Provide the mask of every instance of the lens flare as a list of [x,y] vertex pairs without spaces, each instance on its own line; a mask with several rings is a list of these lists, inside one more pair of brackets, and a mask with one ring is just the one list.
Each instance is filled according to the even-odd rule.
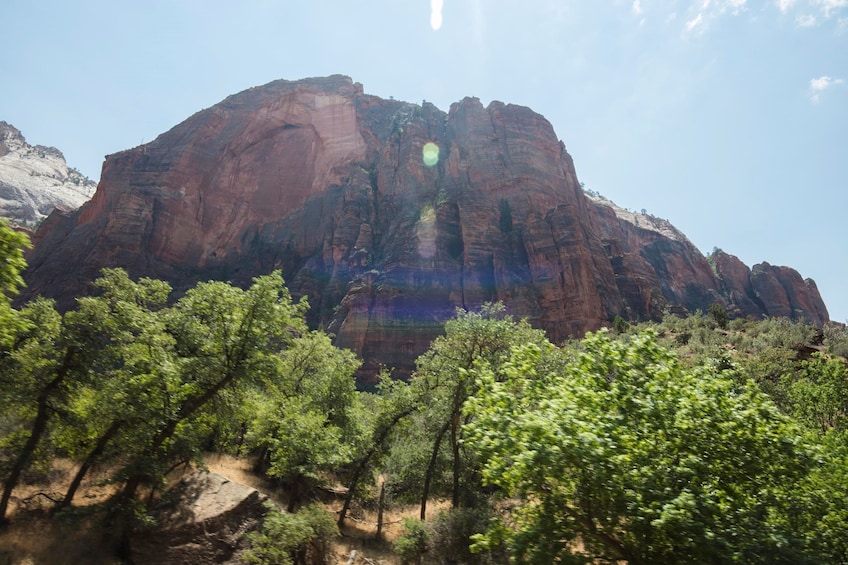
[[423,146],[422,153],[423,162],[427,167],[431,167],[435,166],[438,162],[439,154],[439,146],[432,142],[428,142]]
[[436,226],[436,213],[433,207],[428,205],[423,208],[420,212],[420,217],[415,226],[418,252],[422,259],[431,259],[435,256],[437,231]]

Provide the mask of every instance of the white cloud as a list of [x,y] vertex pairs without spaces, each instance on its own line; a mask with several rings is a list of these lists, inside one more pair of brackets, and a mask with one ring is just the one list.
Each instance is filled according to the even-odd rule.
[[797,0],[777,0],[776,4],[777,4],[779,10],[784,14],[788,12],[793,6]]
[[838,11],[843,8],[848,7],[848,0],[815,0],[815,3],[821,7],[821,9],[826,18],[832,17],[833,13]]
[[698,12],[698,16],[688,21],[687,21],[684,27],[687,33],[692,33],[702,26],[704,21],[703,14]]
[[438,31],[441,27],[443,22],[442,12],[443,6],[443,0],[431,0],[430,4],[431,8],[430,23],[431,27],[434,31]]
[[644,12],[643,8],[642,8],[640,0],[633,0],[632,7],[632,11],[634,15],[639,16]]
[[795,19],[796,23],[799,27],[811,27],[815,26],[817,21],[815,16],[811,14],[806,14],[802,15],[798,15]]
[[809,89],[810,98],[813,103],[818,103],[823,92],[835,85],[840,85],[845,83],[844,79],[838,78],[835,79],[829,76],[825,75],[818,78],[811,79]]
[[729,8],[734,15],[735,15],[742,11],[745,7],[747,0],[728,0],[727,4],[722,8],[722,12],[723,11],[728,8]]

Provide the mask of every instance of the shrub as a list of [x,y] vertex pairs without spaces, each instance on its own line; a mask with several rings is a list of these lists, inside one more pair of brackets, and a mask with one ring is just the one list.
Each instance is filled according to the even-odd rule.
[[279,511],[273,503],[267,502],[268,511],[261,529],[248,535],[250,546],[243,556],[248,563],[264,565],[321,565],[327,563],[329,544],[338,533],[335,521],[326,511],[315,505],[305,507],[295,514]]
[[395,553],[401,557],[404,563],[419,563],[422,556],[427,550],[430,534],[424,522],[416,519],[408,518],[404,520],[404,532],[395,541],[393,545]]
[[432,525],[432,561],[444,565],[452,564],[481,565],[492,563],[507,563],[506,555],[495,555],[494,551],[503,547],[485,550],[477,553],[472,553],[470,547],[472,542],[471,537],[476,534],[481,534],[487,531],[492,515],[488,508],[457,508],[440,513]]

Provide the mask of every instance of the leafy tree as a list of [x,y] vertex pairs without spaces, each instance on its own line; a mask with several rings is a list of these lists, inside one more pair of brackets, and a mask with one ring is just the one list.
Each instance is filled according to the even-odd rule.
[[261,451],[263,460],[269,465],[266,472],[269,476],[280,479],[288,488],[291,512],[299,504],[308,488],[320,478],[320,473],[334,470],[350,462],[353,456],[354,446],[364,432],[360,428],[354,374],[360,363],[352,352],[335,348],[327,335],[320,332],[312,332],[294,340],[289,348],[280,354],[281,368],[279,382],[268,382],[263,393],[254,395],[250,404],[255,415],[250,424],[248,442],[253,448]]
[[448,448],[447,459],[449,463],[451,482],[449,490],[453,508],[462,505],[463,494],[473,494],[476,490],[477,479],[474,475],[473,454],[464,449],[461,441],[463,420],[462,407],[467,398],[476,391],[476,384],[466,373],[477,363],[484,362],[496,367],[507,358],[512,346],[522,343],[541,343],[547,341],[542,331],[532,329],[526,321],[516,322],[506,314],[504,306],[499,303],[482,305],[480,312],[466,312],[458,310],[456,317],[445,324],[445,335],[434,340],[429,349],[417,361],[417,369],[410,382],[418,397],[422,407],[416,417],[420,425],[416,427],[423,435],[411,441],[416,445],[428,446],[421,498],[421,520],[426,517],[426,506],[444,448]]
[[88,378],[80,379],[70,393],[71,399],[56,438],[68,456],[80,460],[80,466],[59,507],[69,506],[85,475],[99,459],[113,457],[130,458],[152,432],[151,423],[158,420],[165,392],[178,380],[173,339],[166,331],[164,317],[166,304],[171,288],[166,282],[144,278],[134,283],[122,269],[104,269],[94,284],[101,290],[100,295],[78,299],[76,309],[65,315],[64,326],[66,337],[80,353],[80,364],[86,367]]
[[380,459],[384,458],[391,448],[393,440],[399,437],[406,438],[401,432],[405,431],[403,425],[419,408],[419,399],[413,388],[403,381],[395,381],[387,375],[382,375],[378,388],[379,394],[371,397],[371,413],[374,417],[369,419],[368,430],[365,435],[368,440],[359,442],[356,447],[353,463],[347,483],[348,490],[337,523],[342,526],[362,478],[369,469],[373,469]]
[[126,501],[132,500],[140,484],[159,478],[170,462],[184,460],[198,452],[201,445],[193,425],[204,425],[199,416],[226,390],[277,378],[281,368],[279,352],[285,349],[294,337],[305,332],[304,313],[307,306],[304,300],[294,305],[279,271],[255,279],[249,289],[243,290],[221,282],[201,283],[187,292],[165,315],[166,330],[174,340],[178,378],[162,390],[162,401],[155,428],[125,471],[127,479],[121,496]]
[[[801,543],[786,526],[790,494],[815,463],[815,449],[804,442],[802,433],[754,385],[739,385],[725,373],[709,368],[686,370],[671,353],[657,345],[654,332],[641,333],[630,340],[615,342],[603,332],[585,337],[582,352],[562,370],[550,370],[540,363],[544,349],[534,343],[514,348],[510,357],[500,368],[480,367],[473,369],[480,391],[468,401],[464,412],[474,418],[466,425],[467,443],[482,455],[484,483],[497,486],[519,503],[506,522],[492,528],[476,542],[481,549],[504,541],[518,562],[545,563],[600,559],[633,563],[693,563],[697,562],[802,563]],[[581,541],[586,551],[577,551]]]
[[0,497],[0,524],[5,523],[12,492],[17,486],[23,473],[44,448],[42,441],[48,433],[50,422],[58,409],[65,404],[67,397],[67,382],[75,377],[77,349],[60,343],[61,317],[55,310],[51,301],[40,299],[19,311],[10,310],[18,323],[11,346],[3,349],[0,359],[0,386],[4,409],[3,435],[4,469],[3,493]]

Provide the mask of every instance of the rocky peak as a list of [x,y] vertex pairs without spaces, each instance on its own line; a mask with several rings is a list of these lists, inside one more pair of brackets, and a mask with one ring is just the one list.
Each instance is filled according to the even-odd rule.
[[39,223],[55,208],[70,210],[78,208],[95,193],[96,184],[76,170],[68,167],[62,152],[55,148],[38,145],[34,146],[29,145],[19,130],[10,124],[0,121],[0,215],[20,225],[33,225]]
[[[523,106],[465,98],[444,112],[430,104],[417,105],[368,95],[348,77],[337,76],[299,81],[277,81],[236,94],[179,124],[150,143],[107,157],[97,195],[77,212],[53,214],[37,233],[24,297],[40,293],[57,298],[60,306],[69,306],[104,266],[122,266],[132,275],[166,278],[180,291],[200,280],[221,279],[244,285],[255,275],[281,268],[293,295],[310,297],[309,321],[336,334],[336,344],[351,349],[364,359],[365,373],[373,375],[382,364],[406,374],[457,307],[474,310],[484,302],[502,300],[513,315],[526,318],[556,341],[607,325],[617,314],[632,319],[656,318],[667,308],[685,313],[717,302],[729,307],[756,308],[759,316],[779,311],[751,273],[751,294],[731,280],[722,282],[710,263],[685,236],[664,220],[625,211],[610,202],[583,193],[571,158],[546,118]],[[822,321],[828,316],[815,287],[783,271],[761,269],[782,288],[794,288],[788,315]]]

